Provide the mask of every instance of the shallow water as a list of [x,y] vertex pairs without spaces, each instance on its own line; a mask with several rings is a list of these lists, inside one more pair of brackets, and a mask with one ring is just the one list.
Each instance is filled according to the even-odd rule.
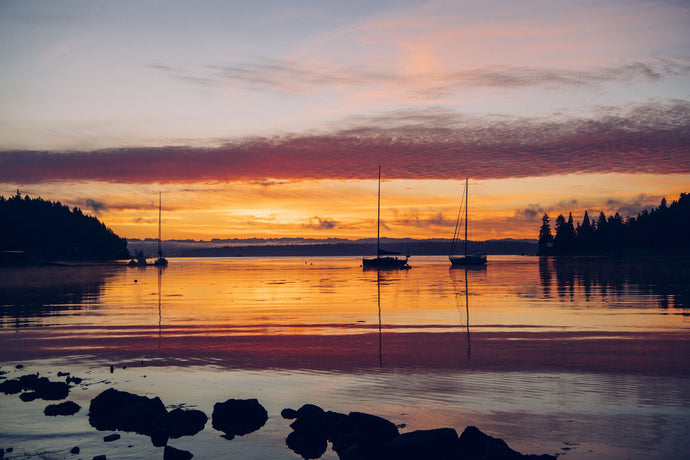
[[[473,425],[524,453],[562,453],[561,458],[681,458],[690,450],[690,315],[687,260],[581,258],[555,261],[529,257],[492,257],[486,269],[454,269],[441,257],[416,257],[409,271],[385,272],[363,271],[354,258],[171,259],[169,268],[91,267],[0,269],[0,369],[8,377],[38,372],[55,380],[61,370],[85,379],[69,396],[83,407],[75,416],[53,418],[42,415],[47,401],[22,402],[16,395],[0,395],[0,448],[14,447],[8,458],[73,458],[68,449],[78,444],[85,459],[103,453],[110,458],[163,457],[147,437],[126,432],[118,442],[103,444],[103,435],[88,425],[88,401],[108,387],[161,398],[166,405],[196,407],[211,415],[213,403],[231,398],[257,398],[269,410],[269,422],[260,430],[228,442],[208,424],[199,435],[171,440],[170,445],[193,452],[196,458],[300,458],[284,445],[290,423],[280,417],[280,410],[310,402],[341,413],[353,410],[373,413],[405,426],[400,431]],[[338,458],[330,448],[322,458]]]

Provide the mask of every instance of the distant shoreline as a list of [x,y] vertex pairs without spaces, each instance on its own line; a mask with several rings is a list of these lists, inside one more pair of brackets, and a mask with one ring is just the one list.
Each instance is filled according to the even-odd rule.
[[[166,256],[177,257],[232,257],[317,256],[348,256],[359,257],[376,253],[376,241],[360,240],[349,242],[321,242],[315,241],[282,243],[270,242],[245,244],[215,240],[210,242],[201,241],[197,242],[171,240],[163,242],[163,251]],[[386,250],[414,256],[431,255],[448,255],[451,244],[449,240],[390,240],[382,241],[381,248]],[[479,251],[492,255],[536,255],[537,251],[536,240],[515,240],[508,239],[479,242],[471,241],[468,244],[470,251]],[[131,240],[127,242],[129,250],[142,250],[146,255],[155,254],[157,245],[156,240]]]

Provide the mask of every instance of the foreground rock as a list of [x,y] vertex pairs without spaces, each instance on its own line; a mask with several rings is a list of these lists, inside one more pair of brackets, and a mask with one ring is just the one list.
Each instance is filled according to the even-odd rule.
[[51,381],[46,377],[41,377],[37,374],[29,374],[21,376],[17,379],[6,380],[0,383],[0,392],[7,394],[14,394],[21,393],[20,397],[24,402],[32,401],[36,399],[51,400],[59,400],[67,398],[70,387],[68,383],[64,382],[55,382]]
[[454,456],[458,437],[456,430],[451,428],[439,428],[441,429],[421,430],[405,433],[388,442],[381,448],[382,454],[386,458],[394,458],[403,460],[410,459],[430,458],[437,459],[466,458],[462,457]]
[[47,416],[66,416],[73,415],[81,409],[80,405],[72,401],[68,401],[58,404],[52,404],[47,406],[44,410],[44,414]]
[[228,401],[215,403],[212,415],[212,425],[214,429],[224,432],[227,438],[231,439],[236,435],[242,436],[260,429],[266,422],[268,418],[268,414],[264,407],[259,403],[257,399],[229,399]]
[[132,432],[150,436],[153,444],[159,447],[167,444],[168,439],[194,435],[203,429],[208,419],[202,411],[177,409],[168,412],[159,397],[151,398],[113,389],[107,389],[97,396],[91,401],[89,412],[89,421],[92,426],[101,431],[116,430]]
[[165,446],[164,451],[164,460],[188,460],[193,458],[193,453],[179,449],[169,446]]
[[347,414],[325,411],[317,406],[309,404],[297,409],[284,409],[281,414],[284,418],[294,419],[290,426],[293,430],[286,439],[286,443],[290,449],[305,459],[318,459],[325,453],[329,440],[341,460],[395,459],[400,460],[434,459],[441,460],[555,460],[556,456],[546,455],[523,455],[509,448],[503,440],[485,434],[475,427],[467,427],[459,438],[455,429],[449,428],[442,428],[430,430],[421,430],[400,434],[397,428],[392,422],[374,415],[357,412]]

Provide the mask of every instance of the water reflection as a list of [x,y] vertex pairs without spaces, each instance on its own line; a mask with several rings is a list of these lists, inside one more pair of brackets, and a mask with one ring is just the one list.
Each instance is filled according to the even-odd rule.
[[[655,296],[658,307],[666,309],[671,308],[690,308],[690,272],[686,260],[679,258],[665,258],[643,257],[638,258],[588,257],[570,257],[550,258],[542,257],[539,262],[539,273],[544,298],[552,298],[554,285],[557,297],[572,300],[582,295],[587,303],[597,298],[615,298],[637,288],[641,293]],[[684,310],[681,314],[688,314]]]
[[[460,315],[461,323],[464,323],[466,331],[466,354],[468,363],[471,359],[471,346],[470,327],[469,304],[469,296],[468,273],[468,267],[459,267],[451,266],[449,273],[455,296],[457,310]],[[459,273],[464,273],[464,292],[460,285],[461,281],[457,279]],[[464,298],[464,309],[462,306],[462,298]],[[485,266],[481,268],[485,269]]]
[[[624,274],[619,282],[603,269],[529,257],[505,257],[477,270],[451,269],[442,258],[420,258],[412,270],[388,272],[364,271],[350,259],[315,259],[308,264],[302,259],[245,259],[239,260],[181,259],[165,269],[100,269],[43,271],[33,267],[21,278],[25,292],[46,288],[45,309],[24,311],[21,296],[3,296],[3,315],[21,323],[51,327],[25,328],[21,336],[0,331],[0,356],[40,356],[45,353],[108,355],[138,359],[143,355],[154,355],[161,360],[183,362],[215,362],[231,368],[260,369],[273,367],[332,371],[336,370],[408,368],[445,369],[572,368],[590,370],[611,367],[638,371],[652,368],[675,373],[684,345],[678,345],[676,336],[688,333],[688,317],[667,314],[668,308],[659,308],[658,286],[643,289]],[[6,277],[0,284],[3,293],[19,288]],[[669,290],[670,305],[679,306],[683,297]],[[627,348],[624,356],[617,351],[624,340]],[[668,289],[681,289],[681,283],[670,284]],[[72,293],[71,304],[65,298],[65,290]],[[69,314],[50,310],[68,308]]]
[[382,351],[382,332],[381,309],[381,278],[382,274],[379,269],[377,272],[377,295],[378,317],[378,324],[379,346],[379,368],[383,368]]
[[161,349],[162,335],[162,303],[161,299],[162,293],[162,281],[164,266],[157,266],[157,283],[158,291],[157,289],[158,297],[158,348]]
[[[406,424],[409,430],[476,425],[505,439],[518,450],[530,452],[559,451],[567,440],[583,443],[568,458],[594,450],[599,458],[681,458],[662,453],[687,452],[688,384],[690,377],[690,317],[669,312],[687,312],[687,267],[672,267],[673,262],[645,262],[643,267],[613,259],[597,261],[496,256],[482,270],[449,269],[446,258],[419,258],[411,270],[393,272],[361,271],[358,260],[345,258],[284,259],[178,259],[164,270],[150,267],[143,269],[29,269],[20,276],[4,272],[0,282],[3,321],[14,317],[40,327],[0,328],[0,366],[11,371],[16,363],[45,362],[45,372],[65,368],[91,377],[93,385],[81,392],[95,396],[106,379],[134,392],[185,403],[208,411],[229,389],[239,398],[259,397],[273,417],[252,439],[232,441],[236,458],[259,458],[257,444],[267,440],[263,458],[283,457],[286,422],[277,416],[282,409],[310,402],[342,412],[360,410]],[[216,458],[228,446],[213,444],[218,435],[205,430],[189,442],[189,449],[202,458]],[[6,424],[5,445],[24,435],[25,425]],[[608,457],[601,447],[608,444],[621,449]],[[4,419],[22,420],[23,406]],[[73,432],[84,431],[74,418]],[[148,458],[147,451],[137,450],[138,458]],[[25,444],[33,444],[36,437],[27,437]],[[116,363],[116,373],[106,373]]]
[[23,327],[45,323],[46,318],[70,314],[79,314],[80,310],[97,308],[107,280],[113,276],[114,268],[102,266],[70,266],[68,267],[24,267],[0,268],[0,327]]

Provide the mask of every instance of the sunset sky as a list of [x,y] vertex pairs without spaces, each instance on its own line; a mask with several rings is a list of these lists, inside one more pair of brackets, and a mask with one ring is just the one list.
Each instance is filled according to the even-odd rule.
[[203,239],[261,237],[363,238],[376,235],[376,178],[379,163],[382,167],[382,236],[451,238],[465,176],[470,178],[471,239],[536,238],[541,215],[617,213],[628,216],[690,191],[690,4],[686,1],[411,1],[401,0],[330,2],[302,1],[4,1],[0,2],[0,195],[29,194],[79,207],[95,215],[121,236],[132,238],[156,237],[158,192],[163,196],[163,237]]

